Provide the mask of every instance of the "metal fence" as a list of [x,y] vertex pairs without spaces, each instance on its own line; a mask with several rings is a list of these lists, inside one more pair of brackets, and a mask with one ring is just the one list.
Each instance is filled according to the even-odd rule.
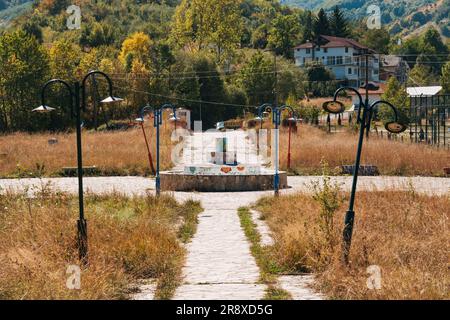
[[450,95],[436,95],[434,96],[414,96],[410,97],[410,123],[409,132],[411,141],[418,143],[424,143],[441,147],[439,146],[450,147]]

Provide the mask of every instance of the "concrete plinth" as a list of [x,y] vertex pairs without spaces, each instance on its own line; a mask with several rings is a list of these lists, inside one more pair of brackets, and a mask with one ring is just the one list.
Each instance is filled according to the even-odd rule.
[[[274,181],[274,174],[270,172],[253,175],[198,175],[188,174],[182,171],[177,172],[173,171],[160,172],[161,184],[161,190],[166,191],[188,191],[211,192],[225,192],[248,191],[255,191],[270,190],[274,188],[273,179]],[[280,189],[288,188],[286,172],[279,172],[280,184]]]

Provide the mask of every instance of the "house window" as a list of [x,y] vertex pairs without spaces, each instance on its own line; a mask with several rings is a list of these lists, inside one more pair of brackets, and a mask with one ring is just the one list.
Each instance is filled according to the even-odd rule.
[[351,75],[352,73],[352,68],[348,68],[348,74]]
[[306,58],[304,57],[303,57],[303,64],[304,66],[306,62]]
[[328,53],[328,48],[325,48],[323,49],[324,53]]
[[320,52],[318,51],[320,51],[320,47],[316,47],[316,51]]
[[336,63],[336,57],[334,56],[328,56],[327,59],[327,65],[335,65]]
[[351,57],[350,56],[346,56],[345,59],[345,63],[347,64],[351,64]]
[[343,63],[343,57],[341,56],[337,56],[336,59],[336,64],[338,65],[342,65]]
[[306,50],[306,54],[310,54],[311,51],[308,47]]
[[345,53],[348,53],[349,52],[349,48],[347,47],[345,47]]

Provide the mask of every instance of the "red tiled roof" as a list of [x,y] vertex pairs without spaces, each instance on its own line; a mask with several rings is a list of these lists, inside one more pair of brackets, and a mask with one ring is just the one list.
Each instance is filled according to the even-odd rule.
[[314,45],[310,42],[308,42],[303,44],[302,44],[295,47],[295,49],[301,49],[312,48],[313,46]]
[[[365,46],[352,39],[337,37],[330,36],[324,35],[319,36],[327,42],[325,44],[320,46],[320,47],[325,48],[346,47],[352,47],[356,49],[361,49],[365,50],[367,49],[371,51],[373,51],[372,50]],[[305,43],[295,47],[295,49],[297,49],[312,48],[314,43],[308,42],[306,43]]]

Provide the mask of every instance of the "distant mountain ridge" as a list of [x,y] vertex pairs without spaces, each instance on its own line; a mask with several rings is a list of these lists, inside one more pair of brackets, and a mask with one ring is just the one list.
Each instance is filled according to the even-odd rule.
[[3,10],[11,8],[22,4],[28,2],[32,2],[32,0],[0,0],[0,10]]
[[31,8],[33,0],[0,0],[0,27],[7,26],[10,21],[21,15],[25,12]]
[[346,14],[349,19],[362,19],[370,17],[367,11],[370,5],[376,5],[380,7],[382,25],[386,26],[392,33],[406,36],[410,34],[414,34],[418,29],[424,29],[428,26],[432,26],[438,29],[444,37],[450,38],[450,0],[283,0],[282,3],[291,6],[316,11],[322,8],[330,12],[335,6],[339,6]]

